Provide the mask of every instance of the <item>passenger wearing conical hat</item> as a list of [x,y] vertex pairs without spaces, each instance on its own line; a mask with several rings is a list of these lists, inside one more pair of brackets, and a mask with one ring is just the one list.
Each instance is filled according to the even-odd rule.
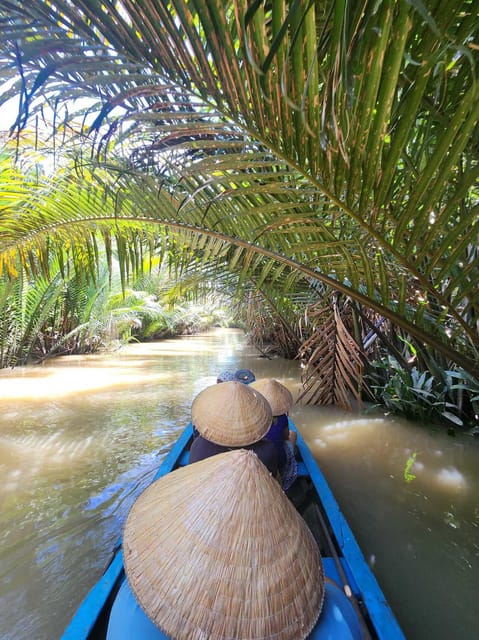
[[281,477],[282,486],[285,491],[290,488],[297,476],[297,463],[295,457],[295,452],[296,432],[290,431],[289,426],[288,414],[294,401],[291,393],[289,389],[275,379],[265,379],[254,381],[251,386],[265,397],[269,404],[273,415],[272,422],[265,438],[273,442],[276,448],[279,472]]
[[227,452],[171,472],[150,485],[135,502],[126,521],[123,538],[123,551],[126,579],[111,610],[107,640],[158,640],[168,638],[176,640],[303,640],[309,636],[321,613],[325,591],[325,580],[320,551],[310,530],[274,479],[251,451],[238,450]]
[[228,381],[208,387],[198,394],[192,404],[192,422],[199,434],[193,441],[190,451],[190,462],[193,463],[223,452],[239,448],[252,450],[274,476],[278,476],[277,452],[273,443],[264,437],[271,425],[272,417],[271,409],[265,398],[250,386],[237,381]]

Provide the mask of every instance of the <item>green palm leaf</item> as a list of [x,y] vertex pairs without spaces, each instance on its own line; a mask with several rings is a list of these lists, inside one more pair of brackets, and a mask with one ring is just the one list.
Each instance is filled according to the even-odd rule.
[[[371,308],[470,371],[477,370],[477,328],[474,313],[479,304],[478,280],[479,260],[468,239],[477,236],[477,123],[479,115],[479,90],[475,78],[476,51],[472,0],[453,3],[442,0],[433,8],[402,0],[356,3],[338,1],[302,3],[192,2],[115,1],[50,3],[34,0],[22,8],[0,1],[4,39],[0,48],[2,77],[11,79],[14,66],[22,70],[23,117],[47,103],[55,107],[57,137],[71,117],[60,109],[74,97],[89,96],[95,101],[85,119],[100,158],[110,161],[121,145],[128,160],[128,173],[105,163],[105,172],[92,173],[82,188],[63,181],[63,206],[56,206],[41,189],[25,207],[30,220],[2,220],[4,265],[8,268],[7,254],[17,248],[25,259],[51,238],[86,246],[76,259],[87,264],[95,253],[95,233],[116,237],[125,280],[143,244],[159,242],[160,234],[173,230],[210,260],[228,254],[244,280],[254,274],[261,282],[263,265],[271,260],[287,268],[291,288],[300,280],[319,281]],[[209,238],[199,247],[197,235]]]

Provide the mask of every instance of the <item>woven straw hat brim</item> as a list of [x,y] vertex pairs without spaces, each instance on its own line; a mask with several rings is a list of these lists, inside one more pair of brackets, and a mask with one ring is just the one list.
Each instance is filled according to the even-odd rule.
[[294,402],[293,396],[289,389],[276,380],[272,379],[261,379],[252,383],[251,387],[260,392],[266,399],[270,405],[273,416],[278,416],[289,412]]
[[253,451],[237,450],[211,457],[168,474],[147,488],[133,506],[127,519],[124,532],[124,562],[128,581],[139,603],[149,617],[168,637],[178,640],[227,640],[302,640],[308,636],[320,615],[324,596],[324,576],[319,549],[308,527]]
[[192,421],[199,433],[208,440],[219,445],[233,447],[247,446],[261,440],[269,430],[272,420],[272,414],[270,406],[263,396],[249,386],[237,381],[231,381],[209,386],[197,395],[192,404]]

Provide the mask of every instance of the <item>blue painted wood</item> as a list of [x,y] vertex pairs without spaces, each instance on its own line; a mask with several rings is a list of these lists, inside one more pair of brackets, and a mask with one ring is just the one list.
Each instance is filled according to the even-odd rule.
[[72,620],[62,636],[62,640],[85,640],[89,635],[104,606],[104,605],[116,583],[122,576],[123,572],[123,559],[121,550],[118,550],[115,555],[111,563],[97,584],[91,589],[86,598],[81,604]]

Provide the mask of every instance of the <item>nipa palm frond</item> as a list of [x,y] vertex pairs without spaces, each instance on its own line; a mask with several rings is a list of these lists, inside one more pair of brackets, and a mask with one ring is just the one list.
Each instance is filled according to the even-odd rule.
[[307,312],[309,322],[313,328],[310,337],[302,344],[299,356],[305,365],[302,375],[303,390],[298,398],[298,402],[302,400],[308,403],[338,406],[348,410],[362,406],[362,396],[364,389],[363,373],[365,360],[364,352],[347,328],[346,321],[348,305],[340,305],[336,299],[331,306],[312,305]]

